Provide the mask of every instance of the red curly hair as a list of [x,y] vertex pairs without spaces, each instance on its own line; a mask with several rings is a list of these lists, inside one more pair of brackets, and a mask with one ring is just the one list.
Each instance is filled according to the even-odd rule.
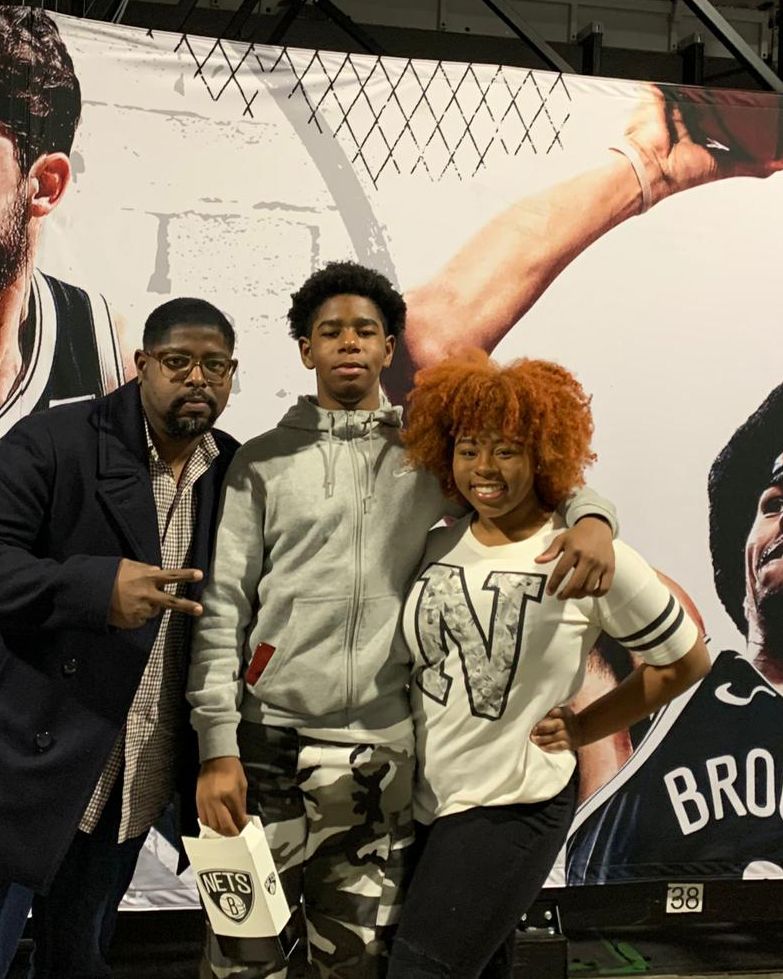
[[415,467],[429,470],[437,477],[445,494],[453,499],[462,500],[453,479],[452,460],[455,440],[458,436],[497,432],[531,450],[535,472],[534,485],[538,498],[546,508],[555,508],[574,488],[584,484],[584,469],[597,458],[590,448],[593,425],[589,398],[575,377],[560,365],[542,360],[520,359],[502,368],[482,350],[475,349],[449,358],[435,366],[421,370],[416,374],[414,387],[408,399],[407,424],[403,437],[409,459]]

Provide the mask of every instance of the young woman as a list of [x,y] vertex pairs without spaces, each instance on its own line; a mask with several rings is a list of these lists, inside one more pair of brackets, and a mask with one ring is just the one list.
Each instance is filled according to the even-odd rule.
[[[566,835],[576,800],[575,749],[628,726],[675,697],[707,672],[710,659],[696,628],[653,571],[631,548],[617,541],[615,582],[606,596],[559,601],[545,590],[549,568],[534,559],[562,527],[554,508],[583,477],[584,468],[592,462],[590,402],[574,377],[556,364],[524,359],[501,369],[478,350],[419,373],[411,399],[406,443],[412,464],[435,473],[447,495],[468,504],[472,511],[454,526],[431,531],[423,564],[406,601],[403,626],[415,663],[411,687],[419,767],[415,799],[421,851],[393,950],[388,979],[511,977],[510,935],[542,886]],[[641,665],[621,685],[576,714],[567,706],[581,686],[587,655],[602,630],[641,656]]]

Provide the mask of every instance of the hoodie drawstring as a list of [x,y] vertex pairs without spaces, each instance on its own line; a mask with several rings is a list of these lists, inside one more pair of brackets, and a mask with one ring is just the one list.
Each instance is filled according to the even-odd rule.
[[369,425],[368,442],[367,451],[364,455],[366,471],[366,479],[365,494],[363,500],[363,509],[365,513],[369,512],[375,492],[375,485],[376,479],[373,450],[375,419],[374,413],[370,413],[365,420],[365,425]]
[[[362,505],[364,513],[368,513],[375,495],[376,479],[374,450],[375,432],[375,414],[371,412],[362,422],[367,430],[367,449],[363,452],[361,447],[357,445],[357,451],[364,461],[365,473],[365,484]],[[328,412],[329,420],[325,482],[325,495],[327,499],[333,497],[336,483],[336,471],[335,420],[334,413]]]
[[325,493],[327,500],[334,495],[336,458],[334,448],[334,430],[335,420],[333,412],[329,412],[329,426],[327,452],[327,459],[325,485]]

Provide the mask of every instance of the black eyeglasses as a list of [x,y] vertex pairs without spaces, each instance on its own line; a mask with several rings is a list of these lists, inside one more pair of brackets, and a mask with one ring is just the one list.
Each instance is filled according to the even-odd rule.
[[215,355],[208,355],[202,358],[197,358],[184,353],[172,352],[157,354],[150,351],[143,351],[146,355],[158,361],[164,375],[173,380],[185,380],[197,365],[200,369],[206,381],[213,383],[221,383],[232,375],[237,365],[236,360]]

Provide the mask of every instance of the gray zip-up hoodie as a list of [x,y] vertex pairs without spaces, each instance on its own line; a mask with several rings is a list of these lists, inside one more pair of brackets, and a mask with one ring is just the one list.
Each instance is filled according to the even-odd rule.
[[[397,632],[399,615],[409,582],[419,565],[429,529],[450,509],[432,475],[408,468],[400,442],[401,410],[385,405],[375,411],[327,411],[303,396],[273,430],[247,442],[236,454],[226,478],[210,580],[203,597],[204,613],[197,625],[187,688],[202,759],[237,754],[236,729],[239,718],[298,728],[380,731],[408,718],[409,657]],[[615,527],[613,507],[588,489],[570,499],[564,514],[569,524],[590,513],[602,515]]]

